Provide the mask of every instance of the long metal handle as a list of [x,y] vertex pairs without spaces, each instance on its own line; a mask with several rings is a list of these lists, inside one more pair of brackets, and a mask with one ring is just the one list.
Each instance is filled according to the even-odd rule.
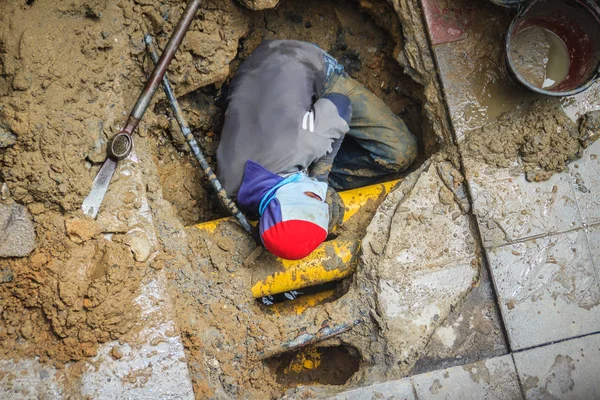
[[[182,132],[194,155],[213,187],[221,203],[238,221],[247,232],[252,234],[252,227],[233,201],[229,197],[215,174],[205,158],[184,117],[181,109],[165,73],[162,79],[163,87]],[[157,52],[150,35],[145,35],[145,41],[152,59],[155,63],[159,61]]]
[[147,108],[166,71],[166,70],[183,39],[200,5],[201,0],[190,0],[172,35],[171,36],[162,54],[156,63],[154,69],[138,99],[129,116],[125,127],[122,132],[131,135],[139,123]]

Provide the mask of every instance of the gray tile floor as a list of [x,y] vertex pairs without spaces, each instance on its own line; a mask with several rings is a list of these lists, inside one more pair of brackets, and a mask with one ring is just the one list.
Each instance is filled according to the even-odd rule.
[[[585,150],[582,158],[571,163],[567,172],[555,175],[548,181],[537,183],[526,182],[520,163],[516,161],[508,168],[497,168],[463,157],[464,169],[472,201],[473,212],[481,237],[493,287],[491,294],[500,311],[508,340],[505,355],[468,364],[415,375],[401,381],[403,390],[396,393],[388,389],[396,387],[388,381],[385,397],[428,399],[486,398],[517,399],[600,399],[600,225],[600,141]],[[487,29],[482,30],[478,23],[466,24],[464,40],[433,46],[457,139],[460,144],[469,130],[481,126],[481,118],[494,118],[493,113],[504,112],[534,97],[524,94],[509,81],[499,63],[489,61],[489,71],[481,71],[473,60],[496,59],[489,49],[501,50],[502,34],[497,33],[511,21],[507,14],[485,2],[469,3],[459,0],[450,5],[441,0],[425,0],[442,8],[451,7],[453,13],[463,5],[470,20],[486,21]],[[565,112],[574,118],[591,109],[600,109],[600,84],[595,84],[590,90],[563,101]],[[497,79],[490,91],[501,100],[502,110],[492,110],[486,104],[472,105],[478,94],[471,91],[482,73],[493,73]],[[433,335],[431,342],[453,339],[450,322]],[[430,365],[416,365],[415,373],[425,372]],[[413,385],[413,398],[406,394],[408,381]],[[514,93],[519,94],[519,102],[514,99]]]
[[499,299],[500,306],[508,332],[511,348],[517,350],[581,335],[600,331],[600,286],[590,253],[586,231],[578,230],[529,240],[488,250],[490,264]]
[[583,400],[600,398],[600,335],[596,334],[555,344],[550,346],[544,346],[514,354],[514,359],[526,399],[572,399]]
[[405,378],[400,380],[381,383],[341,393],[331,399],[342,400],[375,399],[445,400],[464,399],[541,400],[556,399],[591,400],[600,398],[600,333],[549,345],[488,359],[465,365],[430,372]]

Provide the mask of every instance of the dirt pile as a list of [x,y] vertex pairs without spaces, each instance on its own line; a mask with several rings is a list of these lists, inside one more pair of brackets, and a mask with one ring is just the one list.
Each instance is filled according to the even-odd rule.
[[568,162],[581,156],[582,146],[580,142],[580,131],[577,125],[570,120],[555,101],[551,100],[538,100],[527,110],[504,114],[496,121],[487,124],[475,131],[469,133],[466,141],[463,145],[469,156],[492,165],[505,168],[511,165],[518,160],[522,163],[528,181],[541,181],[549,179],[554,173],[564,171]]
[[[139,317],[139,306],[133,302],[139,291],[139,284],[154,250],[133,215],[143,206],[138,195],[147,185],[150,192],[177,181],[178,191],[164,191],[178,198],[185,223],[191,223],[215,214],[202,201],[206,197],[198,173],[187,156],[169,145],[170,138],[162,132],[169,124],[148,110],[140,127],[138,139],[161,143],[161,150],[152,155],[163,171],[164,179],[119,189],[119,176],[114,177],[105,207],[115,213],[94,221],[84,218],[78,211],[106,154],[106,142],[117,132],[143,84],[146,68],[150,68],[142,43],[143,34],[149,32],[158,35],[158,42],[163,44],[185,6],[184,2],[119,1],[83,0],[65,3],[58,1],[1,4],[0,9],[0,156],[3,207],[12,207],[15,202],[25,205],[35,227],[35,249],[27,259],[0,259],[4,278],[0,287],[0,338],[4,357],[39,356],[58,364],[93,356],[98,343],[120,337],[132,327]],[[188,42],[178,54],[171,79],[180,91],[189,90],[193,82],[211,83],[224,80],[229,72],[228,62],[237,54],[237,41],[246,31],[241,11],[231,2],[208,1],[191,29],[191,39],[205,31],[216,32],[223,28],[223,38],[204,43],[203,51],[210,57],[198,56],[195,46]],[[186,70],[201,58],[207,67]]]

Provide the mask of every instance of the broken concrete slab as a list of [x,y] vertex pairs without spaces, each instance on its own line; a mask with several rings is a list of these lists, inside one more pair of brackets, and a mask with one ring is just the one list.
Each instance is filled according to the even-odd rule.
[[414,376],[412,378],[418,399],[456,399],[460,398],[471,399],[491,399],[514,400],[523,398],[520,389],[515,367],[511,355],[484,360],[474,363]]
[[172,399],[193,399],[194,395],[181,337],[177,332],[173,318],[173,311],[166,287],[166,271],[159,271],[157,278],[143,284],[140,297],[136,301],[141,305],[143,326],[140,332],[128,341],[104,343],[100,348],[97,356],[93,358],[87,370],[81,377],[81,395],[96,399],[112,399],[116,398],[143,399],[151,398]]
[[35,247],[35,230],[29,213],[25,207],[16,203],[10,205],[4,204],[0,204],[0,257],[24,257],[30,254]]
[[332,397],[328,398],[328,400],[352,400],[375,399],[391,399],[414,400],[416,399],[414,392],[412,383],[410,378],[405,378],[405,379],[390,381],[350,390],[344,391]]
[[474,362],[482,359],[496,357],[508,353],[508,348],[504,333],[503,325],[487,267],[482,267],[479,282],[458,306],[453,309],[446,320],[439,326],[431,337],[421,356],[410,373],[412,375]]
[[598,366],[600,362],[600,335],[596,334],[534,349],[516,353],[513,355],[518,374],[524,390],[526,399],[595,399],[600,398],[600,381],[598,377]]
[[64,386],[63,373],[52,366],[43,364],[35,359],[22,359],[17,361],[13,360],[0,360],[0,397],[7,399],[11,399],[36,400],[41,398],[56,399],[65,397],[66,392]]
[[[461,211],[457,204],[451,191],[447,188],[435,167],[437,163],[423,172],[409,195],[398,204],[391,222],[389,238],[385,242],[384,258],[384,263],[389,261],[396,265],[445,265],[450,261],[468,258],[474,254],[475,242],[471,234],[467,218]],[[368,242],[373,251],[377,250],[374,243]]]
[[541,236],[551,233],[563,232],[581,227],[582,222],[574,191],[569,181],[569,177],[567,173],[555,174],[545,182],[527,182],[517,162],[510,168],[498,168],[470,159],[465,159],[466,174],[473,201],[473,211],[477,218],[485,248],[494,247],[533,237]]
[[500,306],[508,332],[508,336],[513,350],[525,348],[594,332],[600,330],[600,283],[597,272],[593,265],[585,231],[579,230],[492,249],[488,253],[492,273],[499,299]]
[[[103,240],[113,244],[120,240],[126,243],[141,263],[134,266],[144,272],[138,287],[118,292],[108,292],[107,297],[116,294],[120,306],[126,308],[129,294],[140,313],[131,318],[132,326],[120,332],[119,340],[104,342],[90,354],[91,358],[69,364],[62,370],[42,364],[35,359],[0,362],[0,398],[12,398],[16,387],[25,398],[76,398],[113,399],[117,398],[140,399],[156,398],[167,399],[193,399],[194,395],[182,338],[175,323],[175,311],[167,289],[167,271],[163,268],[150,268],[152,250],[158,246],[157,231],[161,223],[154,220],[149,204],[146,181],[151,173],[157,173],[146,143],[141,142],[126,160],[121,161],[110,189],[108,198],[101,212],[107,220],[114,219],[116,227],[131,234],[142,235],[144,247],[134,241],[106,233]],[[92,302],[108,303],[107,298],[92,297],[87,289],[91,276],[94,282],[100,281],[98,271],[90,271],[96,251],[97,242],[88,237],[88,231],[96,232],[94,221],[86,219],[74,219],[66,225],[72,227],[78,238],[87,240],[60,269],[58,287],[62,312],[83,307],[89,309],[99,305]],[[87,313],[87,323],[106,324],[107,315],[114,320],[120,318],[117,311],[96,317]],[[70,319],[68,323],[54,328],[57,334],[74,329]],[[118,275],[110,275],[110,287],[119,287]],[[114,269],[125,269],[110,258],[107,264]],[[20,385],[10,384],[16,374]],[[82,336],[88,332],[81,328],[77,334]],[[166,208],[162,203],[160,208],[163,212]],[[133,255],[128,258],[133,265]]]
[[363,244],[362,268],[358,271],[357,284],[373,295],[381,333],[385,341],[385,350],[391,374],[406,374],[412,367],[434,331],[445,319],[450,311],[471,289],[479,274],[479,266],[475,254],[475,243],[471,234],[468,216],[460,212],[453,196],[445,196],[446,187],[438,172],[436,163],[427,163],[405,181],[383,202],[368,229]]
[[138,400],[151,398],[170,399],[193,399],[194,395],[181,338],[178,334],[171,318],[173,313],[166,291],[166,273],[161,270],[157,279],[150,280],[143,285],[141,295],[137,300],[141,305],[143,314],[141,331],[120,342],[107,342],[100,347],[96,356],[88,362],[72,364],[63,369],[58,369],[46,363],[42,363],[36,359],[0,360],[0,398],[38,399],[43,398],[80,398],[109,399],[124,398]]

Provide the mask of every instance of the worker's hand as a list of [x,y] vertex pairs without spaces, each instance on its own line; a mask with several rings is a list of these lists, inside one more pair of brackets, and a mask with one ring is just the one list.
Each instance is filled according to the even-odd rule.
[[328,232],[330,233],[342,225],[345,210],[345,206],[341,198],[337,192],[332,188],[328,187],[326,196],[326,200],[325,200],[329,207],[329,221]]

